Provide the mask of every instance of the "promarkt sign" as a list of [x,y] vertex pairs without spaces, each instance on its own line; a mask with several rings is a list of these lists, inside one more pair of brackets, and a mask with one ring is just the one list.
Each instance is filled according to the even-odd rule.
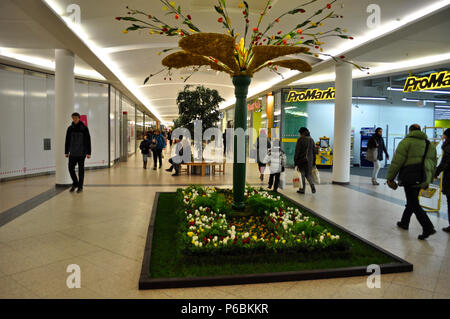
[[408,77],[405,83],[403,92],[411,92],[425,90],[444,88],[450,88],[450,71],[443,71],[438,73],[433,73],[428,76],[420,78],[413,76]]
[[335,99],[335,88],[331,87],[326,90],[313,89],[309,89],[305,91],[299,92],[292,90],[288,93],[288,96],[286,101],[287,103],[298,102],[309,101],[326,100]]

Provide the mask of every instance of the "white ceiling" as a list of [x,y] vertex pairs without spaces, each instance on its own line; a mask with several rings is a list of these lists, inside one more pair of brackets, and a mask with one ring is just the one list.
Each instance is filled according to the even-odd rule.
[[[170,121],[177,115],[176,95],[187,84],[202,84],[218,90],[226,100],[232,101],[234,92],[229,75],[208,71],[196,73],[186,84],[179,77],[187,75],[186,71],[176,73],[171,81],[164,81],[164,75],[153,78],[143,87],[143,81],[148,74],[156,72],[162,68],[161,63],[162,56],[157,53],[166,47],[177,47],[178,38],[153,35],[143,32],[130,32],[126,35],[121,32],[129,23],[116,21],[113,17],[126,15],[126,5],[143,10],[171,22],[175,21],[172,16],[165,17],[161,2],[154,0],[95,0],[47,0],[51,5],[58,8],[57,13],[63,15],[66,7],[74,2],[81,7],[81,27],[92,43],[99,47],[127,78],[127,84],[135,87],[147,101],[141,101],[158,114],[163,121]],[[380,30],[385,26],[392,24],[400,24],[412,14],[424,15],[424,8],[447,0],[339,0],[335,6],[345,18],[328,20],[324,29],[333,28],[339,26],[347,29],[356,40],[333,39],[324,46],[325,52],[330,51],[336,52],[346,49],[350,49],[352,44],[361,44],[368,34],[373,34],[374,30],[368,28],[366,22],[368,15],[367,6],[374,3],[380,5],[382,24]],[[450,52],[449,20],[445,19],[437,22],[418,32],[388,43],[362,55],[353,58],[369,66],[396,62],[402,60]],[[54,60],[54,48],[62,46],[51,35],[28,18],[13,5],[11,0],[0,0],[0,48],[5,47],[22,54],[26,54]],[[176,2],[188,13],[192,15],[193,21],[202,31],[215,32],[224,32],[217,20],[218,16],[213,7],[216,1],[206,0],[184,0]],[[254,76],[250,90],[268,89],[271,85],[281,79],[275,74],[265,70]],[[239,32],[243,33],[243,22],[241,10],[237,6],[240,0],[227,0],[232,23]],[[297,0],[273,0],[273,7],[265,22],[296,6]],[[257,0],[247,0],[251,8],[258,8],[251,12],[250,20],[255,21],[265,1]],[[276,31],[290,29],[300,21],[290,18],[281,21]],[[84,68],[91,68],[78,58],[77,66]],[[315,11],[319,6],[315,4],[308,11]],[[321,60],[307,58],[314,64]],[[317,1],[322,5],[327,1]]]

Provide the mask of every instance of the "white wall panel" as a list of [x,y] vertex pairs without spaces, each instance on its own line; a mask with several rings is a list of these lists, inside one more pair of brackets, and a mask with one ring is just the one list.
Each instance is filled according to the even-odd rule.
[[4,178],[23,175],[25,166],[24,159],[24,77],[23,72],[17,72],[0,69],[0,160],[0,178]]
[[51,128],[50,122],[54,122],[48,109],[47,96],[47,77],[43,74],[35,74],[31,75],[26,73],[24,76],[25,94],[24,98],[25,104],[25,111],[24,115],[25,119],[25,167],[26,169],[25,174],[33,174],[53,170],[49,165],[48,151],[44,151],[44,138],[51,138],[50,128]]
[[91,138],[92,152],[92,156],[90,160],[86,160],[86,167],[93,166],[108,166],[108,120],[109,116],[108,111],[108,87],[107,85],[94,82],[89,82],[88,87],[88,108],[87,115]]
[[[55,111],[55,77],[52,75],[47,75],[46,85],[47,101],[47,112],[45,116],[49,118],[48,125],[48,135],[51,139],[51,150],[46,152],[48,168],[47,171],[53,171],[55,168],[55,115],[54,117]],[[61,133],[65,135],[65,132]]]
[[115,133],[116,128],[115,123],[116,125],[115,116],[116,116],[115,111],[115,103],[116,101],[115,96],[116,92],[114,88],[115,87],[110,86],[110,99],[109,112],[110,132],[109,136],[110,152],[110,158],[111,164],[113,164],[115,159],[115,150],[116,144],[115,140],[116,136],[116,131]]
[[120,96],[120,92],[117,90],[114,91],[116,92],[115,99],[115,106],[116,104],[115,115],[116,134],[115,143],[116,143],[115,148],[115,160],[120,159],[121,143],[121,117]]

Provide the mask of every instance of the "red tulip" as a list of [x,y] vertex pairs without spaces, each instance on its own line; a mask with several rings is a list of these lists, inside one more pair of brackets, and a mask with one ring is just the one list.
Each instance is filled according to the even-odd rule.
[[221,16],[218,20],[219,23],[222,23],[223,22],[223,18]]
[[190,21],[192,19],[191,15],[188,14],[187,17]]
[[256,27],[254,27],[253,30],[254,32],[258,32],[258,28]]
[[331,9],[331,4],[328,4],[326,5],[327,9]]

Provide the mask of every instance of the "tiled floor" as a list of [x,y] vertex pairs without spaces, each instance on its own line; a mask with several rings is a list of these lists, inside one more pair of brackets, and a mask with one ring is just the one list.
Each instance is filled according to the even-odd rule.
[[[321,172],[323,183],[317,187],[318,193],[299,196],[290,185],[282,192],[337,223],[414,264],[414,273],[383,275],[380,289],[368,289],[365,277],[249,285],[244,285],[141,291],[137,289],[147,229],[155,191],[174,191],[178,185],[197,183],[211,185],[232,184],[232,168],[228,165],[226,174],[206,177],[192,176],[173,177],[165,171],[142,170],[139,156],[130,158],[128,163],[120,164],[114,168],[86,172],[86,190],[81,194],[73,194],[65,191],[10,222],[0,228],[0,298],[450,298],[450,236],[439,229],[448,225],[447,215],[429,214],[438,232],[425,243],[416,239],[421,230],[414,216],[408,233],[396,228],[395,223],[400,218],[403,207],[397,203],[405,197],[400,190],[395,192],[383,185],[374,188],[367,177],[352,176],[351,188],[332,185],[330,172]],[[0,213],[49,189],[54,183],[53,175],[0,183]],[[72,263],[81,267],[81,289],[68,289],[66,283],[69,274],[66,270]],[[255,164],[249,164],[247,171],[248,181],[253,184],[260,184]],[[292,175],[290,170],[287,175],[288,182]]]

